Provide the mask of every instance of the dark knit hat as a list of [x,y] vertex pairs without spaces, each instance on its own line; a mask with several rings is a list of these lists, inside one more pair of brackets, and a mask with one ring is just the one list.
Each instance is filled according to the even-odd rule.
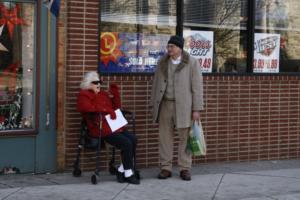
[[173,44],[177,46],[182,49],[183,49],[184,43],[184,38],[176,35],[172,35],[174,36],[171,36],[168,42],[168,44]]

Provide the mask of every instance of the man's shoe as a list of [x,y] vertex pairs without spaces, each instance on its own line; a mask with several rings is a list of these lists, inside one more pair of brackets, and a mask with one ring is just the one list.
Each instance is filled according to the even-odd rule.
[[136,177],[134,174],[129,177],[125,177],[125,181],[130,184],[140,184],[140,182]]
[[158,179],[166,179],[172,176],[172,173],[170,171],[163,169],[162,169],[160,173],[158,175]]
[[125,181],[124,173],[122,173],[118,171],[116,173],[117,181],[120,183],[124,183]]
[[187,170],[183,170],[181,171],[180,172],[180,176],[182,180],[189,181],[191,180],[191,175],[189,171]]

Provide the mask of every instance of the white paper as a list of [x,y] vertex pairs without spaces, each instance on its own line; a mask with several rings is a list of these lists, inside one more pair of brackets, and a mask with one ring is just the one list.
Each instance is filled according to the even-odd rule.
[[123,115],[120,109],[116,109],[118,110],[115,110],[116,115],[116,119],[114,119],[114,120],[110,118],[110,114],[107,114],[105,117],[112,131],[113,132],[124,126],[128,124],[128,122]]

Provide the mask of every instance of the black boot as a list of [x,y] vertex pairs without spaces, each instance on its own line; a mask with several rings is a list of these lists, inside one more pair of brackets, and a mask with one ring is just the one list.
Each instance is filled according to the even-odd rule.
[[129,177],[125,177],[125,181],[130,184],[140,184],[140,182],[136,177],[134,174]]
[[117,181],[120,183],[124,183],[125,181],[124,173],[122,173],[118,171],[116,173]]

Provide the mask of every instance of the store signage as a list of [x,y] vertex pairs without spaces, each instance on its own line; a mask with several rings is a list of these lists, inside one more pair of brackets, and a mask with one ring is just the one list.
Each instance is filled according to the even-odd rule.
[[202,73],[211,73],[212,71],[213,59],[213,32],[211,31],[196,31],[186,30],[182,33],[185,39],[185,45],[184,49],[192,56],[198,59],[201,69]]
[[99,68],[99,73],[151,73],[155,72],[156,65],[160,57],[166,53],[166,46],[170,36],[162,34],[157,34],[129,33],[107,32],[103,32],[100,37]]
[[278,73],[279,71],[279,61],[280,39],[280,34],[257,33],[256,33],[255,32],[254,50],[253,71],[253,72],[258,73]]

